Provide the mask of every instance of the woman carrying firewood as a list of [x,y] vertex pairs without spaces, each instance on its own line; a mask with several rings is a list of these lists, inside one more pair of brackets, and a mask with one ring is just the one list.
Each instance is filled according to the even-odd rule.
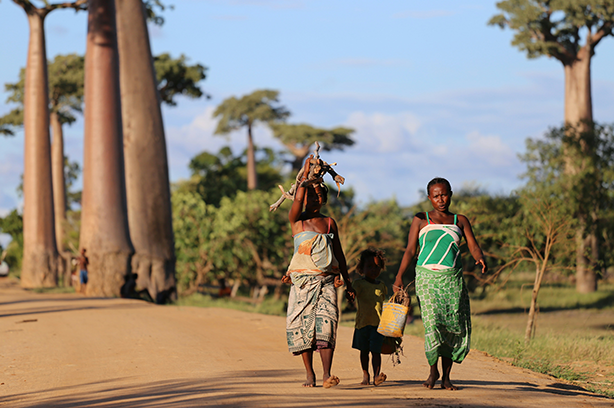
[[339,239],[337,225],[334,220],[321,214],[320,209],[327,201],[327,188],[320,178],[309,179],[311,164],[318,165],[320,161],[310,156],[305,163],[301,177],[297,181],[297,188],[289,215],[294,241],[294,254],[287,272],[281,281],[292,284],[288,301],[287,319],[286,328],[289,351],[296,355],[301,355],[306,371],[305,387],[315,387],[316,378],[312,363],[314,351],[319,351],[323,368],[323,387],[329,388],[339,384],[339,378],[330,373],[335,345],[339,312],[337,305],[336,286],[342,285],[339,273],[346,283],[346,295],[350,301],[354,299],[354,292],[349,279],[345,257]]
[[449,182],[442,178],[435,178],[428,183],[427,188],[428,198],[433,207],[433,211],[416,213],[411,225],[408,238],[408,244],[402,259],[393,288],[395,292],[403,287],[402,277],[416,254],[417,246],[420,248],[416,268],[416,291],[419,301],[425,332],[425,352],[430,368],[430,374],[423,386],[432,389],[440,376],[437,365],[440,356],[442,363],[442,376],[441,387],[450,390],[458,389],[450,382],[450,373],[453,363],[461,363],[469,352],[471,329],[469,298],[463,278],[463,270],[460,257],[460,241],[464,237],[476,264],[481,266],[483,274],[487,271],[487,266],[482,252],[475,238],[469,220],[464,215],[454,214],[449,211],[452,195],[452,190]]

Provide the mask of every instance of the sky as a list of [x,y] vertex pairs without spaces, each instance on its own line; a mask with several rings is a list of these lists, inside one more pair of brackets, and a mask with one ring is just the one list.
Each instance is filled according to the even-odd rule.
[[[358,203],[395,198],[402,206],[416,203],[432,177],[448,177],[454,190],[476,185],[494,194],[508,194],[522,184],[523,165],[518,159],[528,137],[539,138],[551,127],[563,124],[564,69],[557,60],[545,58],[531,59],[511,45],[512,31],[486,25],[497,12],[494,0],[442,1],[368,0],[174,0],[163,14],[166,21],[162,27],[149,26],[153,54],[168,52],[175,58],[184,53],[191,62],[208,66],[207,78],[201,86],[213,98],[194,100],[181,96],[176,107],[163,107],[171,181],[189,177],[188,160],[204,150],[214,153],[227,144],[237,153],[246,147],[245,130],[226,137],[213,135],[216,124],[211,112],[227,97],[244,95],[259,89],[280,90],[280,101],[293,113],[287,122],[324,127],[346,126],[354,129],[355,145],[341,152],[323,152],[321,156],[326,162],[337,162],[336,171],[346,178],[346,185],[354,189]],[[19,69],[25,65],[28,41],[28,26],[24,11],[9,0],[0,1],[0,84],[16,81]],[[593,105],[595,121],[614,123],[614,38],[608,37],[599,44],[592,62]],[[67,10],[55,10],[46,19],[48,60],[59,54],[84,53],[87,15]],[[0,138],[0,216],[22,204],[16,191],[23,169],[23,131],[12,138]],[[66,154],[74,161],[82,162],[83,119],[65,129]],[[256,145],[284,149],[266,127],[255,129]],[[0,116],[14,108],[4,102],[8,95],[0,88]]]

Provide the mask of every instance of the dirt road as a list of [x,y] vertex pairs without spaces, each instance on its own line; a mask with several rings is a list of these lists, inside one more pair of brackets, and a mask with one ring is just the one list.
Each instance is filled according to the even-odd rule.
[[[10,407],[177,407],[223,406],[252,407],[397,406],[450,407],[613,407],[614,401],[556,381],[551,378],[507,365],[473,350],[463,364],[454,366],[452,378],[460,391],[426,390],[421,385],[428,372],[420,338],[404,337],[405,354],[400,365],[394,366],[388,357],[384,358],[383,369],[389,380],[380,387],[360,386],[361,374],[357,351],[350,348],[352,329],[340,326],[333,371],[341,380],[341,385],[331,389],[300,387],[305,378],[300,358],[292,357],[286,350],[283,318],[221,309],[157,306],[133,300],[85,298],[78,295],[57,295],[28,293],[8,284],[0,282],[0,384],[0,405]],[[316,360],[316,373],[322,366]]]

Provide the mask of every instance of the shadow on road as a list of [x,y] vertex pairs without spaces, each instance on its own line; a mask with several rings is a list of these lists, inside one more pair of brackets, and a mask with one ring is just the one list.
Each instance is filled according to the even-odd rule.
[[[455,397],[463,395],[438,388],[432,390],[432,397],[418,397],[411,391],[421,386],[421,381],[391,381],[375,389],[371,387],[341,385],[329,391],[320,387],[305,389],[296,384],[295,370],[251,370],[230,372],[223,376],[193,380],[176,379],[136,385],[138,378],[117,378],[100,383],[92,383],[0,397],[0,404],[11,406],[74,408],[83,407],[143,408],[148,407],[194,407],[203,406],[280,407],[295,406],[316,408],[328,405],[333,401],[336,407],[405,406],[454,406],[465,405]],[[554,384],[545,389],[527,382],[513,383],[520,391],[540,393],[552,393],[568,396],[581,396],[589,394],[579,387],[571,388],[563,384]],[[491,381],[455,381],[461,389],[482,388],[509,388],[510,383]],[[262,385],[259,392],[248,392],[255,384]],[[490,405],[473,402],[471,407],[484,408]],[[591,394],[592,398],[605,398]]]

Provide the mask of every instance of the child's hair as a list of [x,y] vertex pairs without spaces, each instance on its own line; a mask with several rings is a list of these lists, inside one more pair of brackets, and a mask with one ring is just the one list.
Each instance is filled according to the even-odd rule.
[[430,188],[435,185],[438,184],[443,184],[447,187],[449,192],[453,192],[452,191],[451,185],[448,180],[444,178],[437,177],[433,179],[427,184],[427,196],[431,195],[430,194]]
[[362,271],[365,264],[369,259],[373,259],[375,264],[382,270],[385,269],[386,259],[384,255],[384,251],[374,248],[370,248],[363,250],[360,255],[359,261],[357,267],[358,274],[362,274]]

